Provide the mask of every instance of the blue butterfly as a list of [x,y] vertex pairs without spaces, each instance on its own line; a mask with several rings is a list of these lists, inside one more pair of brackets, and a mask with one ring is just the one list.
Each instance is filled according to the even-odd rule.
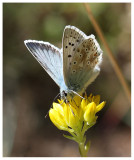
[[96,40],[94,35],[87,36],[81,31],[77,28],[69,25],[65,27],[63,34],[62,44],[62,48],[60,49],[51,44],[47,42],[32,40],[25,40],[24,42],[26,46],[31,53],[35,58],[41,65],[50,76],[56,83],[60,88],[61,99],[68,100],[71,98],[76,94],[81,96],[91,82],[93,82],[98,75],[100,71],[100,70],[99,66],[102,61],[102,53],[103,53],[97,41]]

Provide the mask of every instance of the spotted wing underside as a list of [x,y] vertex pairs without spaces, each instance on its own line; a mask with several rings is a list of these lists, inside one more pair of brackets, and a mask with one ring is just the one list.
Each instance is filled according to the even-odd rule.
[[87,87],[98,75],[100,71],[99,64],[101,63],[102,55],[102,50],[101,50],[99,45],[94,36],[94,35],[87,36],[81,31],[77,28],[72,26],[67,26],[64,31],[63,38],[63,61],[64,77],[66,85],[71,89],[79,93],[80,93],[84,92]]

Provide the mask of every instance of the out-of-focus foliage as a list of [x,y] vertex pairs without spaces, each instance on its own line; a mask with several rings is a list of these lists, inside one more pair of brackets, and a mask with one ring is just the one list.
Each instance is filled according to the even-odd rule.
[[[6,156],[79,156],[77,149],[77,144],[71,142],[63,138],[61,134],[50,122],[49,118],[44,119],[52,103],[54,98],[59,92],[59,88],[36,61],[28,51],[24,45],[24,40],[31,39],[47,41],[61,48],[62,44],[62,36],[65,25],[73,25],[77,27],[88,35],[94,34],[99,42],[104,52],[100,75],[89,87],[87,93],[100,94],[102,100],[106,100],[106,106],[104,112],[101,112],[99,117],[103,117],[98,120],[97,125],[88,132],[88,136],[92,142],[91,150],[88,156],[130,156],[130,144],[131,140],[130,135],[130,110],[127,110],[130,106],[108,58],[103,45],[100,41],[88,17],[83,4],[79,3],[3,3],[3,80],[4,84],[3,89],[4,106],[3,113],[4,126],[3,135],[3,155]],[[129,85],[131,85],[131,7],[130,3],[92,3],[91,6],[92,11],[95,17],[102,29],[108,43],[113,52],[116,59]],[[121,114],[125,110],[126,115]],[[111,109],[112,112],[107,112]],[[118,112],[115,111],[117,107]]]

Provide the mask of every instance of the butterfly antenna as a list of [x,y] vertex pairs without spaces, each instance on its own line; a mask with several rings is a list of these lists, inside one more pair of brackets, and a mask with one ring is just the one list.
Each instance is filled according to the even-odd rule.
[[[53,103],[52,103],[50,108],[45,116],[46,119],[47,117],[49,112],[52,107]],[[53,102],[54,102],[56,98],[61,94],[59,92],[53,100]]]
[[76,92],[72,90],[71,90],[73,93],[84,99],[86,99],[80,95]]
[[[53,100],[53,103],[56,99],[60,94],[59,92]],[[52,109],[52,104],[51,107]]]

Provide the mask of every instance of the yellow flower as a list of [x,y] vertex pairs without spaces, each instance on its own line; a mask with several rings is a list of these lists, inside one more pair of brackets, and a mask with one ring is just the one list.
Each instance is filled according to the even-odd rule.
[[84,146],[85,141],[85,137],[84,135],[86,131],[96,123],[97,118],[96,113],[98,112],[104,107],[105,103],[105,102],[100,103],[100,95],[94,96],[91,94],[89,97],[85,96],[84,98],[78,97],[80,96],[75,96],[73,99],[66,103],[62,100],[58,100],[59,103],[53,103],[53,108],[51,108],[49,112],[49,116],[54,125],[59,129],[62,130],[68,131],[72,136],[63,135],[65,136],[65,137],[76,141],[79,145],[81,152],[87,152],[87,147],[89,147],[89,145]]
[[104,107],[105,103],[106,102],[101,102],[103,103],[99,104],[100,100],[100,96],[99,95],[95,96],[89,95],[91,96],[87,97],[85,95],[85,99],[80,98],[79,96],[75,96],[71,101],[66,103],[62,100],[60,101],[59,99],[59,103],[53,103],[53,108],[51,108],[49,112],[49,116],[51,120],[58,129],[63,130],[74,132],[75,132],[76,129],[81,129],[84,121],[87,125],[92,125],[90,124],[95,123],[97,118],[96,113],[98,112]]

